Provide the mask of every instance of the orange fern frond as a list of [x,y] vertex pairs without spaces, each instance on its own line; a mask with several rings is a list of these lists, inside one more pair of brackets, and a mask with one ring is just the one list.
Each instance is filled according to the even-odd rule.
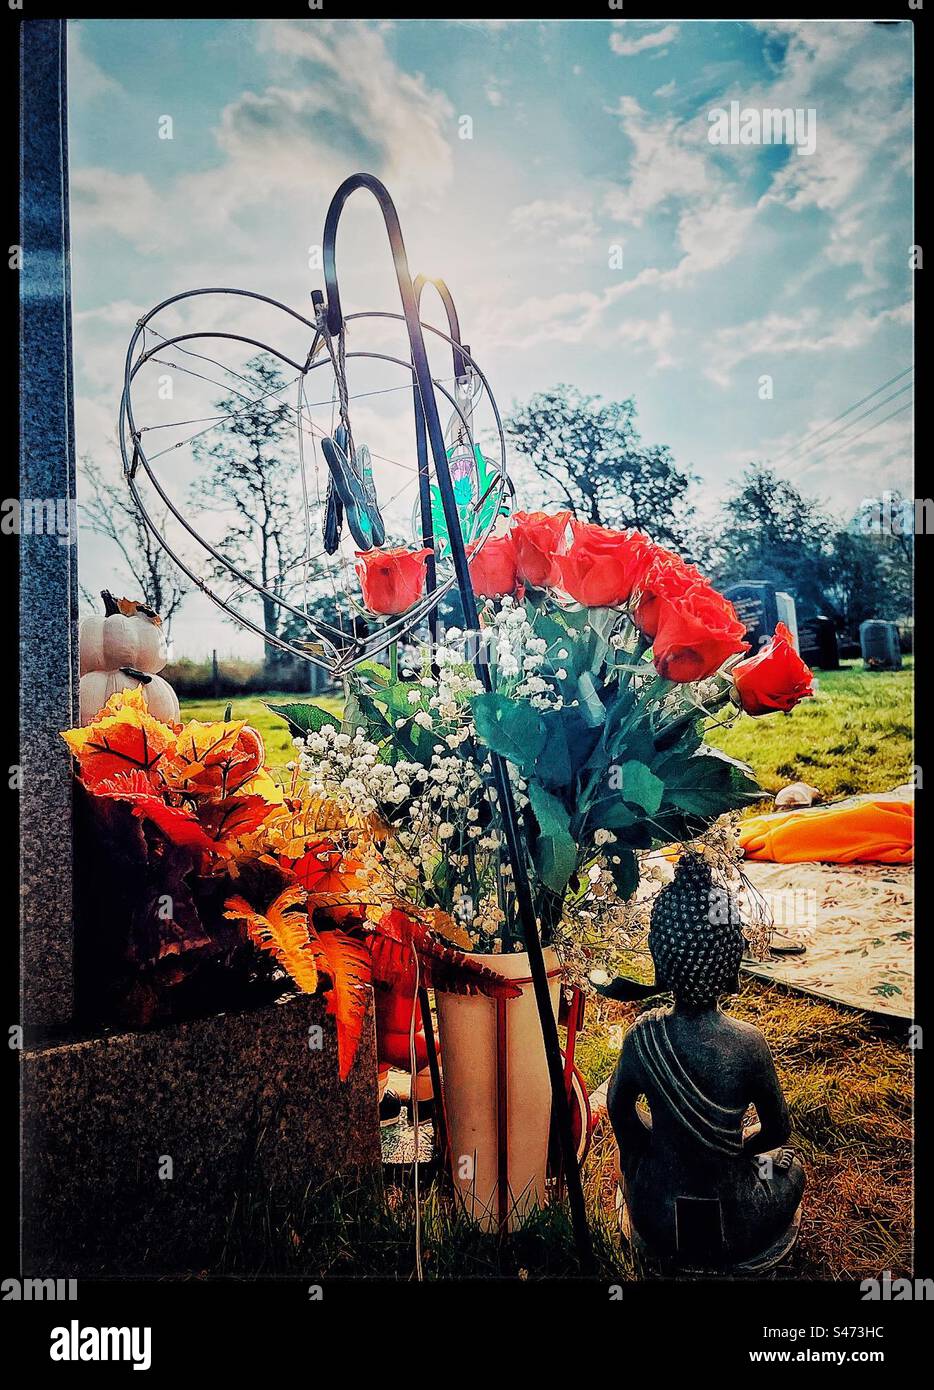
[[315,933],[315,948],[318,970],[331,978],[331,987],[325,990],[328,1011],[336,1018],[339,1070],[341,1081],[349,1075],[361,1034],[367,999],[367,989],[372,977],[372,964],[369,950],[364,942],[338,929]]
[[284,889],[269,906],[264,914],[257,912],[245,898],[237,896],[225,900],[225,919],[244,921],[250,938],[256,946],[272,955],[289,975],[299,989],[306,993],[316,993],[318,986],[318,973],[314,934],[304,911],[289,911],[305,901],[304,889],[294,884]]

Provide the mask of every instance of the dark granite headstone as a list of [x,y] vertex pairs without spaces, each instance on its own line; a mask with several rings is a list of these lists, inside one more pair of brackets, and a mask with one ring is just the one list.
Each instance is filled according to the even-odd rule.
[[799,628],[799,650],[803,660],[811,667],[826,670],[834,670],[839,668],[839,649],[834,621],[826,615],[817,615],[801,621]]
[[867,620],[860,624],[860,642],[863,661],[866,669],[900,669],[902,664],[899,635],[896,623],[880,620]]
[[749,643],[753,654],[773,635],[778,619],[778,609],[775,586],[765,581],[744,581],[726,587],[723,591],[725,597],[733,603],[738,617],[746,626],[746,639]]
[[244,1224],[261,1224],[268,1209],[272,1229],[307,1228],[306,1194],[322,1179],[380,1165],[380,1138],[376,1121],[375,1032],[371,999],[354,1067],[345,1083],[339,1080],[334,1025],[321,996],[303,996],[278,1005],[136,1033],[49,1046],[27,1052],[23,1060],[23,1273],[29,1276],[162,1275],[214,1269]]
[[20,825],[22,1022],[29,1028],[66,1024],[72,1013],[71,759],[58,731],[77,722],[77,552],[72,378],[68,206],[64,196],[67,154],[65,102],[65,22],[29,19],[21,25],[22,69],[21,334],[20,570],[20,678],[21,778]]

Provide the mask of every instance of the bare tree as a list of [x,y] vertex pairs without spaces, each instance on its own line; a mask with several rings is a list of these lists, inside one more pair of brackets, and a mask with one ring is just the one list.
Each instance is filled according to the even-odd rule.
[[[121,578],[131,585],[137,586],[145,603],[161,615],[168,637],[172,621],[190,587],[145,523],[125,483],[108,481],[97,461],[87,454],[80,459],[80,476],[88,492],[79,502],[79,514],[85,526],[94,533],[107,539],[116,547],[126,572]],[[96,598],[82,589],[84,596],[96,606]],[[165,516],[156,520],[164,530]]]
[[693,511],[688,495],[694,476],[677,465],[667,445],[645,445],[636,426],[636,410],[633,398],[608,402],[566,385],[559,385],[516,407],[503,423],[514,450],[535,468],[546,504],[570,507],[580,520],[615,527],[639,527],[660,542],[690,551]]
[[[191,502],[203,510],[212,510],[227,517],[226,531],[219,549],[244,572],[254,576],[268,593],[261,597],[263,623],[267,632],[278,637],[286,635],[287,613],[276,600],[293,592],[299,577],[304,538],[300,515],[300,499],[296,498],[295,414],[283,397],[288,385],[276,362],[263,353],[250,358],[239,377],[242,384],[213,403],[228,423],[223,434],[196,439],[191,446],[196,462],[205,467],[191,487]],[[266,644],[266,667],[272,668],[280,658],[278,650]]]

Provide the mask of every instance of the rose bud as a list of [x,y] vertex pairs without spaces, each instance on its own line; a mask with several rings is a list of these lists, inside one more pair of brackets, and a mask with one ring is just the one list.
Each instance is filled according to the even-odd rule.
[[571,520],[573,540],[566,554],[557,556],[556,562],[561,574],[561,588],[580,603],[589,607],[615,607],[626,603],[637,585],[643,578],[653,555],[653,547],[648,538],[636,531],[626,532]]
[[745,711],[753,717],[779,711],[787,713],[802,699],[813,696],[813,673],[794,648],[792,636],[785,624],[778,622],[773,636],[755,655],[736,664],[731,674],[739,701]]
[[512,537],[508,535],[501,537],[489,537],[479,549],[475,546],[471,546],[472,556],[469,567],[472,584],[476,595],[483,598],[497,598],[514,592],[518,581],[515,549]]
[[553,587],[560,583],[561,575],[554,558],[565,551],[565,533],[571,513],[567,510],[552,514],[541,512],[528,513],[519,512],[514,515],[510,534],[514,545],[518,577],[535,588]]
[[679,555],[660,546],[655,546],[651,562],[641,583],[641,594],[633,616],[636,625],[645,637],[651,639],[655,637],[660,613],[660,600],[666,598],[675,601],[680,600],[696,587],[710,590],[709,583],[696,567],[683,561]]
[[746,626],[738,620],[733,605],[713,589],[695,587],[679,600],[660,598],[658,624],[653,643],[653,656],[655,668],[659,675],[678,682],[689,682],[702,679],[716,671],[729,656],[749,649],[743,638]]
[[356,571],[360,579],[363,601],[366,607],[375,614],[394,615],[404,613],[414,605],[424,592],[426,573],[426,557],[432,552],[428,549],[413,551],[398,547],[357,552]]

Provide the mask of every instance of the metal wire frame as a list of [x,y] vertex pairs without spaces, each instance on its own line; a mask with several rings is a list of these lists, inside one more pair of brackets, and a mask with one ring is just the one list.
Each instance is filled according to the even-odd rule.
[[[434,572],[421,600],[408,611],[362,638],[306,613],[247,574],[209,542],[194,527],[165,491],[143,446],[133,412],[132,385],[141,368],[171,347],[195,340],[216,339],[239,342],[266,352],[292,367],[302,380],[319,367],[332,365],[329,358],[314,359],[321,338],[316,324],[276,299],[254,292],[224,286],[181,292],[159,303],[138,321],[127,350],[118,426],[125,477],[143,520],[174,563],[216,605],[264,641],[291,656],[320,666],[341,676],[360,661],[377,655],[418,625],[458,581],[454,571],[438,586]],[[229,294],[258,301],[280,309],[316,334],[305,362],[301,364],[277,348],[248,335],[216,330],[190,331],[167,338],[135,357],[137,344],[153,318],[170,305],[205,294]],[[286,639],[269,632],[219,594],[179,556],[149,512],[135,480],[140,463],[165,507],[189,535],[219,564],[253,592],[271,600],[304,623],[320,649]],[[459,363],[466,363],[476,374],[493,412],[500,448],[500,495],[494,517],[510,486],[506,472],[505,440],[502,420],[486,376],[472,357],[453,337],[426,323],[422,327],[450,344]],[[413,377],[413,390],[418,391],[417,372],[412,362],[384,353],[363,351],[347,353],[346,358],[385,361],[409,371]],[[445,397],[459,418],[473,447],[473,431],[456,398],[434,379],[431,386]],[[387,311],[363,311],[347,316],[347,321],[374,317],[405,322],[404,315]],[[493,522],[476,543],[482,545],[491,531]],[[299,413],[298,428],[304,429],[304,412]]]
[[[436,590],[437,584],[429,469],[428,439],[417,379],[413,383],[413,402],[415,418],[420,515],[423,545],[431,548],[426,567],[426,588],[430,591]],[[421,295],[425,286],[430,284],[436,289],[445,310],[452,344],[453,369],[456,384],[460,384],[466,373],[466,365],[462,346],[459,320],[453,298],[445,282],[418,274],[413,283],[413,293],[417,310],[420,310]],[[435,647],[439,639],[439,612],[436,606],[429,617],[431,641]]]

